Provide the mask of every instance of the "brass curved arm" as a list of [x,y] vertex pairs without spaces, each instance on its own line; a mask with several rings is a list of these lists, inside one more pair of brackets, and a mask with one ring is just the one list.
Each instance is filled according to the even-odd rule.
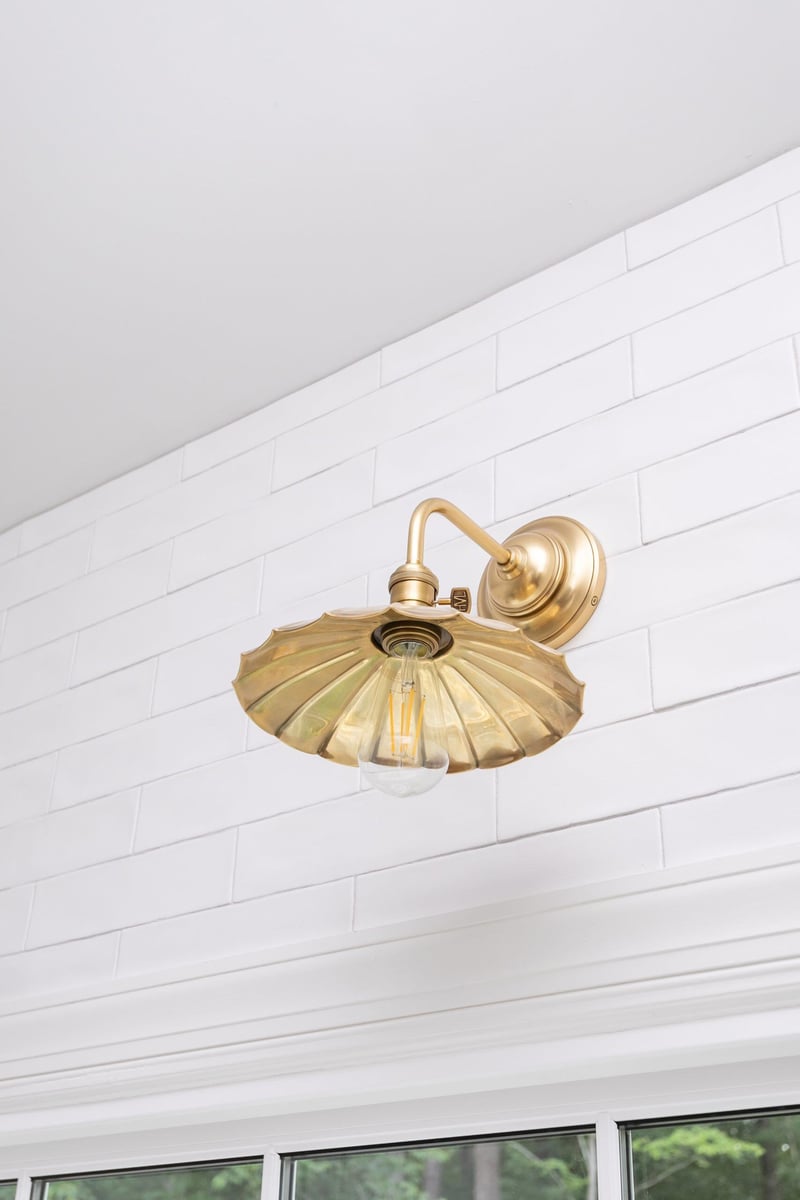
[[423,564],[425,531],[428,518],[435,513],[443,516],[499,563],[504,564],[509,562],[512,557],[511,551],[492,537],[454,504],[442,498],[431,498],[421,502],[415,509],[410,519],[407,548],[407,564]]

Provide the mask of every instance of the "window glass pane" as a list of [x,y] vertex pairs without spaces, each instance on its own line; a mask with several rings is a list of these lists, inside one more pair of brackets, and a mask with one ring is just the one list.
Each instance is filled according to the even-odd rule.
[[40,1181],[37,1200],[259,1200],[262,1168],[261,1159],[253,1162],[231,1162],[197,1166],[109,1173]]
[[294,1200],[597,1200],[594,1134],[572,1133],[486,1141],[420,1146],[294,1159]]
[[0,1200],[14,1200],[16,1189],[16,1181],[0,1181]]
[[633,1172],[633,1193],[636,1200],[794,1200],[800,1197],[800,1113],[754,1115],[629,1129],[628,1134]]

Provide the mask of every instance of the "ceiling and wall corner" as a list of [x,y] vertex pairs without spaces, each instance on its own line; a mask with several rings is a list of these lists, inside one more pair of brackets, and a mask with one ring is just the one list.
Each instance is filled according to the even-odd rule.
[[260,4],[253,0],[59,4],[50,0],[5,0],[0,55],[0,138],[3,147],[0,395],[2,406],[0,530],[67,500],[295,390],[789,149],[800,141],[800,86],[796,61],[800,16],[791,0],[691,3],[581,0],[570,4],[410,0],[401,7],[373,2]]

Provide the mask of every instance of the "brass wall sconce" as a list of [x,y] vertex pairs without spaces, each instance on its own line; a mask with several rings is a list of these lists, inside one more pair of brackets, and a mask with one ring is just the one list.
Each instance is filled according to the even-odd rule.
[[[309,622],[278,628],[260,648],[243,654],[234,687],[242,707],[257,725],[297,749],[362,769],[370,784],[392,795],[404,796],[426,792],[446,773],[501,766],[548,748],[571,730],[582,714],[583,684],[574,678],[562,655],[549,648],[563,645],[583,627],[597,607],[605,582],[605,561],[600,545],[588,529],[571,518],[549,517],[525,525],[500,544],[448,500],[429,499],[417,506],[410,521],[406,561],[389,577],[389,605],[370,609],[333,611]],[[439,580],[424,563],[424,535],[429,516],[442,514],[491,556],[478,588],[478,618],[468,617],[471,601],[467,588],[456,588],[439,600]]]

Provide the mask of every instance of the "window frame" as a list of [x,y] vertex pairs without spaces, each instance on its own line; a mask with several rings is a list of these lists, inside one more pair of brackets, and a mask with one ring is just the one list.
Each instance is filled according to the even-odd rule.
[[[347,1131],[336,1118],[336,1110],[322,1110],[323,1133],[302,1132],[303,1114],[297,1114],[300,1131],[269,1137],[269,1117],[260,1120],[264,1133],[257,1137],[229,1135],[215,1141],[212,1126],[191,1126],[190,1132],[201,1140],[189,1150],[156,1149],[147,1139],[152,1132],[120,1134],[125,1148],[103,1155],[37,1163],[34,1148],[31,1162],[24,1163],[24,1147],[20,1147],[20,1170],[6,1169],[2,1182],[16,1182],[15,1200],[45,1200],[41,1184],[55,1179],[188,1168],[242,1162],[261,1162],[262,1168],[261,1200],[291,1200],[292,1164],[299,1158],[419,1147],[506,1140],[550,1134],[554,1136],[594,1132],[597,1163],[598,1200],[632,1200],[631,1133],[640,1128],[800,1112],[800,1098],[776,1102],[760,1096],[755,1104],[744,1103],[740,1090],[727,1104],[724,1097],[699,1109],[696,1096],[691,1100],[653,1103],[651,1088],[648,1103],[630,1103],[602,1111],[547,1115],[543,1110],[523,1121],[518,1110],[504,1117],[491,1114],[498,1097],[476,1091],[471,1097],[477,1111],[485,1101],[482,1117],[418,1122],[432,1133],[427,1137],[411,1131],[390,1102],[391,1119],[382,1120],[383,1105],[378,1106],[381,1134],[372,1137]],[[227,1130],[243,1126],[241,1120],[224,1122]],[[407,1101],[412,1111],[415,1101]]]

